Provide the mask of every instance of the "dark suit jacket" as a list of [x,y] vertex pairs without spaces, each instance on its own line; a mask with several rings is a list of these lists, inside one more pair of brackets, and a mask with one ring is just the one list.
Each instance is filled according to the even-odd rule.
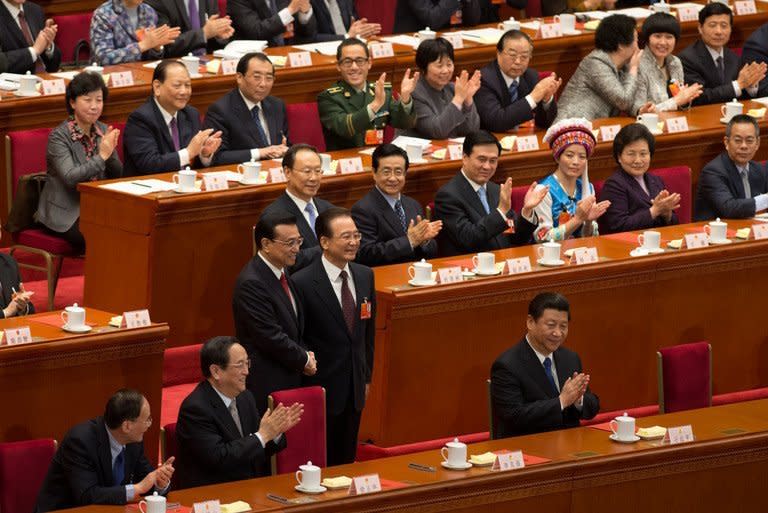
[[604,234],[646,229],[680,223],[677,216],[673,211],[672,217],[669,223],[661,216],[653,219],[650,214],[651,200],[666,188],[662,178],[645,172],[644,181],[650,195],[646,193],[632,176],[618,168],[605,182],[599,196],[599,201],[610,200],[611,204],[607,211],[598,219],[600,233]]
[[[277,38],[283,34],[286,28],[283,24],[278,14],[280,10],[288,6],[291,0],[276,0],[277,12],[273,12],[267,5],[267,0],[228,0],[227,5],[227,12],[232,19],[236,39],[255,40],[267,40],[270,46],[278,45]],[[294,17],[294,36],[289,42],[294,44],[313,41],[317,34],[317,22],[314,13],[306,25],[298,22],[298,13]]]
[[[427,27],[436,31],[450,27],[451,16],[455,13],[457,4],[456,0],[397,0],[393,33],[407,33],[419,31]],[[460,0],[462,15],[462,25],[467,27],[499,20],[495,9],[489,0]]]
[[491,213],[486,214],[478,195],[460,170],[451,180],[440,188],[435,197],[435,217],[443,221],[443,227],[438,237],[440,256],[448,256],[507,248],[513,246],[529,243],[536,225],[529,222],[521,216],[516,216],[513,210],[507,211],[507,219],[514,220],[515,234],[504,234],[509,227],[507,220],[502,218],[497,210],[500,188],[498,184],[489,181],[486,186],[487,198]]
[[[491,374],[491,397],[494,415],[495,438],[502,438],[579,426],[580,419],[592,419],[599,410],[599,398],[588,389],[583,398],[583,406],[581,412],[573,405],[561,410],[559,394],[555,391],[547,378],[543,366],[524,337],[520,342],[500,355],[492,365]],[[552,355],[561,391],[566,380],[576,372],[582,372],[581,361],[576,353],[561,346]]]
[[[291,267],[290,271],[295,272],[305,267],[315,260],[319,258],[322,252],[317,238],[303,214],[299,209],[294,201],[285,192],[263,210],[262,215],[279,212],[287,213],[296,217],[298,228],[301,236],[304,240],[294,266]],[[314,202],[317,208],[317,215],[334,206],[329,202],[315,197]]]
[[[725,48],[723,54],[724,60],[725,82],[721,82],[715,63],[705,45],[700,39],[693,44],[681,51],[678,55],[684,67],[684,79],[686,84],[698,83],[703,85],[703,93],[693,101],[693,105],[699,105],[726,102],[732,100],[734,96],[732,81],[736,79],[740,69],[739,58],[730,48]],[[743,90],[741,98],[748,98],[747,92]]]
[[[145,103],[140,106],[129,115],[124,130],[123,144],[125,161],[124,166],[124,176],[142,175],[179,170],[180,164],[178,153],[174,148],[170,132],[154,99],[150,97]],[[185,148],[191,139],[201,129],[199,112],[192,105],[188,105],[177,113],[177,124],[179,132],[180,149]],[[195,162],[191,162],[191,167],[195,167]]]
[[[18,292],[20,284],[20,275],[17,263],[14,258],[9,255],[4,253],[0,253],[0,297],[2,302],[0,305],[0,318],[4,318],[3,309],[11,303],[14,287]],[[19,314],[22,315],[35,313],[34,305],[30,302],[27,311]]]
[[[7,57],[7,72],[22,74],[28,71],[35,74],[35,64],[28,49],[30,45],[26,41],[20,28],[4,5],[0,5],[0,47]],[[41,7],[31,2],[24,2],[23,9],[33,41],[45,25],[45,15]],[[54,45],[53,55],[49,58],[44,51],[40,56],[48,72],[54,72],[59,70],[61,62],[61,52],[57,45]]]
[[4,52],[0,51],[0,73],[6,72],[8,69],[8,59]]
[[148,4],[156,10],[158,18],[157,27],[166,24],[172,27],[178,27],[182,30],[180,36],[172,43],[164,47],[164,57],[182,57],[196,49],[204,48],[208,54],[224,46],[215,38],[205,39],[203,28],[208,18],[219,13],[217,0],[198,0],[198,7],[201,29],[192,30],[185,0],[147,0]]
[[[323,41],[342,40],[345,36],[336,34],[331,17],[330,13],[326,5],[325,0],[311,0],[312,9],[317,22],[317,41]],[[353,0],[337,0],[345,29],[349,29],[353,19],[359,19]]]
[[[204,126],[221,132],[222,144],[214,156],[213,165],[231,164],[251,161],[251,149],[266,146],[258,143],[257,126],[238,89],[235,88],[212,104],[207,111]],[[270,141],[267,145],[281,144],[283,136],[288,137],[288,126],[285,103],[280,99],[272,96],[267,96],[261,103],[263,111],[268,127]]]
[[300,387],[302,374],[308,355],[302,341],[303,331],[303,316],[294,286],[289,282],[297,309],[295,311],[280,282],[264,261],[257,255],[250,260],[241,271],[236,282],[233,297],[233,310],[236,336],[248,353],[252,363],[248,379],[248,387],[256,399],[259,410],[264,411],[267,406],[267,396],[273,391]]
[[[374,186],[366,195],[354,204],[351,210],[353,219],[362,236],[360,248],[357,255],[357,262],[368,266],[385,265],[435,257],[437,253],[437,244],[435,240],[429,241],[425,244],[412,249],[406,233],[403,229],[399,218],[380,191]],[[401,200],[406,217],[406,221],[415,220],[418,215],[424,217],[421,205],[414,199],[401,194]]]
[[497,62],[495,60],[481,69],[482,78],[481,85],[474,98],[481,121],[481,128],[494,132],[503,132],[513,129],[518,125],[535,117],[535,124],[542,128],[547,128],[557,115],[557,105],[554,99],[546,109],[543,102],[539,102],[534,112],[525,98],[539,81],[538,72],[532,69],[527,69],[519,79],[518,90],[518,98],[513,102]]
[[111,453],[107,429],[102,416],[74,426],[67,434],[58,448],[39,493],[35,512],[39,513],[94,504],[105,504],[122,505],[126,503],[125,485],[139,482],[154,469],[145,456],[143,443],[130,443],[125,446],[125,476],[121,485],[113,485]]
[[235,398],[244,436],[241,436],[233,419],[222,399],[208,381],[202,381],[182,403],[179,413],[177,427],[178,456],[175,465],[174,484],[176,488],[186,488],[266,476],[270,474],[269,457],[287,446],[286,435],[282,436],[277,444],[273,441],[266,441],[265,448],[255,434],[258,430],[262,413],[257,409],[254,397],[248,389]]
[[[764,62],[768,63],[768,23],[765,23],[751,34],[744,44],[740,64],[743,65],[753,62]],[[764,78],[759,83],[757,96],[761,97],[768,94],[768,79]]]
[[752,198],[746,198],[742,180],[735,165],[725,151],[717,157],[705,165],[700,174],[695,202],[694,215],[694,221],[712,220],[718,217],[729,219],[747,218],[754,216],[756,211],[755,196],[768,192],[768,178],[766,166],[750,160],[749,169],[749,179]]
[[[342,308],[319,257],[307,267],[294,275],[294,281],[298,290],[306,318],[306,325],[312,328],[305,333],[305,341],[308,349],[314,351],[318,362],[318,372],[313,376],[304,378],[308,384],[323,386],[326,390],[326,405],[329,416],[341,414],[351,397],[356,412],[362,411],[365,401],[365,385],[370,382],[373,369],[375,329],[375,295],[374,276],[371,268],[353,263],[348,264],[355,287],[356,310],[354,332],[351,336],[343,317]],[[371,318],[366,320],[361,319],[361,305],[365,299],[371,304]]]

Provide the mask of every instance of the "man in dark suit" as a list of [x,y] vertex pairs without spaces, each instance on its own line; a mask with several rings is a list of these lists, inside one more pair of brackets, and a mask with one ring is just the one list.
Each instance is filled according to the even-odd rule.
[[313,41],[317,34],[317,23],[309,0],[227,0],[227,11],[233,21],[237,39],[256,40],[266,40],[270,46],[281,46],[286,44],[286,39],[290,43],[294,44]]
[[221,147],[214,157],[214,165],[239,163],[251,160],[282,158],[287,150],[288,126],[285,103],[278,98],[269,95],[273,86],[275,74],[273,65],[264,53],[248,53],[238,61],[236,77],[237,87],[212,104],[208,109],[205,121],[205,126],[221,132]]
[[25,315],[35,313],[34,305],[30,301],[33,291],[26,292],[20,280],[20,275],[18,265],[15,259],[11,256],[0,252],[0,318],[6,318]]
[[356,225],[362,236],[357,258],[357,262],[370,266],[391,264],[435,257],[437,253],[437,244],[434,239],[442,227],[442,222],[424,219],[421,205],[414,199],[401,193],[405,185],[408,166],[408,155],[403,149],[391,144],[384,144],[377,147],[372,154],[373,174],[375,185],[368,194],[353,205],[351,212]]
[[508,178],[501,186],[490,181],[496,171],[501,147],[494,135],[484,131],[477,131],[466,136],[463,145],[463,165],[461,170],[447,183],[439,189],[435,197],[436,218],[443,221],[443,228],[437,238],[441,256],[447,256],[500,249],[529,243],[538,221],[534,209],[548,193],[548,187],[536,187],[535,181],[526,193],[520,216],[516,216],[511,207],[512,178]]
[[234,337],[219,336],[208,340],[201,349],[201,369],[205,377],[182,403],[177,424],[179,471],[174,482],[179,488],[186,488],[253,478],[270,475],[269,457],[286,447],[285,433],[299,422],[303,411],[303,405],[297,402],[287,408],[281,404],[261,415],[253,396],[246,388],[246,381],[251,363],[245,350]]
[[248,378],[248,389],[253,393],[260,411],[266,410],[268,395],[273,391],[300,387],[302,374],[313,375],[317,369],[314,354],[306,349],[303,343],[303,316],[300,303],[297,302],[295,289],[285,270],[294,264],[302,241],[296,223],[296,218],[292,215],[276,213],[261,216],[254,229],[254,237],[258,252],[241,271],[236,283],[233,296],[233,310],[236,333],[252,361],[253,371]]
[[768,94],[768,80],[765,73],[768,61],[768,23],[765,23],[752,33],[743,45],[743,50],[741,58],[741,63],[750,66],[761,66],[762,74],[758,87],[757,94],[752,96],[762,97]]
[[116,392],[107,403],[104,415],[77,425],[70,430],[58,448],[39,492],[35,512],[39,513],[94,504],[122,505],[137,500],[154,489],[163,494],[168,488],[174,471],[172,457],[155,469],[144,454],[143,436],[152,423],[149,404],[139,391],[123,389]]
[[318,31],[317,36],[317,41],[329,41],[357,37],[364,39],[377,35],[381,32],[381,25],[377,23],[368,23],[367,18],[359,19],[353,0],[311,0],[312,9],[316,18]]
[[321,160],[315,147],[304,144],[298,144],[290,147],[283,158],[282,166],[287,182],[285,193],[280,196],[264,209],[263,215],[281,212],[294,216],[297,221],[297,226],[303,241],[295,263],[290,269],[292,273],[306,266],[314,260],[319,258],[322,252],[315,231],[315,222],[318,216],[333,205],[329,202],[316,197],[322,177]]
[[22,0],[4,0],[0,6],[0,48],[4,52],[7,59],[7,72],[23,74],[29,71],[33,73],[58,71],[61,63],[61,51],[53,44],[57,33],[57,26],[51,18],[46,20],[42,8],[36,4]]
[[497,59],[481,69],[481,86],[474,98],[483,129],[493,132],[504,132],[515,128],[522,123],[534,118],[538,127],[547,128],[557,115],[557,107],[554,96],[562,82],[554,73],[539,81],[538,71],[526,67],[533,53],[533,45],[529,35],[519,30],[506,31],[497,44]]
[[739,57],[726,46],[730,38],[733,20],[733,14],[728,6],[718,2],[713,2],[704,6],[699,12],[699,31],[701,38],[678,54],[684,68],[684,78],[686,84],[698,83],[703,85],[703,93],[693,101],[693,105],[699,105],[726,102],[736,98],[746,99],[758,95],[758,83],[766,76],[766,64],[751,62],[740,68]]
[[590,376],[582,372],[582,366],[578,354],[561,346],[567,337],[570,318],[569,303],[565,297],[557,293],[545,292],[537,295],[529,305],[527,320],[527,335],[517,344],[500,355],[491,367],[491,394],[494,428],[494,439],[579,426],[580,419],[592,419],[599,410],[599,398],[588,389]]
[[768,176],[765,166],[752,160],[760,145],[759,126],[755,119],[747,115],[739,115],[732,118],[726,127],[724,140],[726,151],[705,165],[700,173],[694,211],[694,219],[698,221],[711,220],[716,218],[733,219],[754,217],[755,213],[768,209]]
[[212,129],[200,130],[200,113],[188,103],[191,96],[191,80],[185,64],[175,60],[164,60],[155,68],[152,82],[153,96],[129,115],[124,131],[124,176],[141,175],[179,170],[187,166],[209,166],[214,154],[221,144],[221,134]]
[[432,30],[441,30],[457,26],[469,27],[480,24],[498,21],[498,13],[490,0],[397,0],[393,33],[412,33],[428,27]]
[[326,390],[327,451],[329,466],[354,462],[361,414],[367,397],[373,369],[375,328],[375,295],[374,276],[371,268],[353,263],[360,243],[360,235],[348,210],[334,207],[321,214],[317,220],[317,232],[323,252],[322,257],[295,275],[295,282],[305,313],[308,329],[305,335],[306,346],[316,354],[319,364],[317,374],[306,379],[309,383],[323,386]]
[[4,52],[3,53],[0,49],[0,73],[6,72],[8,68],[8,61],[7,57]]
[[177,27],[182,31],[173,43],[165,45],[163,53],[165,57],[181,57],[191,53],[198,55],[203,55],[223,47],[234,32],[230,18],[226,16],[221,17],[218,10],[218,2],[214,0],[147,0],[148,4],[154,8],[158,16],[157,26],[167,25],[171,27]]

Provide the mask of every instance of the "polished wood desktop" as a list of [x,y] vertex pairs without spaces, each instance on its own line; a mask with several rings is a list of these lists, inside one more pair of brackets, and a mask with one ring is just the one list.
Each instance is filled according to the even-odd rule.
[[[436,450],[323,469],[323,477],[358,476],[374,473],[400,487],[350,498],[344,490],[308,496],[293,490],[296,482],[293,474],[289,474],[170,492],[169,501],[189,506],[198,501],[219,499],[223,504],[243,500],[256,512],[266,511],[355,513],[389,511],[470,513],[476,511],[493,512],[614,513],[618,510],[637,512],[688,511],[719,513],[723,511],[764,510],[765,467],[768,460],[768,399],[638,419],[637,427],[692,425],[695,442],[663,446],[658,440],[624,444],[609,441],[607,432],[592,428],[578,428],[470,445],[467,454],[478,454],[493,450],[522,450],[524,454],[552,460],[521,469],[503,472],[490,471],[488,467],[458,471],[442,469],[440,452]],[[87,513],[111,513],[134,511],[135,506],[90,506],[68,511]],[[268,493],[291,500],[304,498],[305,504],[282,504],[267,498]],[[411,462],[434,467],[436,472],[424,472],[408,468]],[[460,411],[462,403],[456,400],[456,409]]]
[[[144,394],[156,419],[160,418],[163,352],[169,325],[162,323],[153,323],[149,328],[119,329],[107,325],[114,314],[86,307],[86,322],[94,328],[87,334],[74,334],[62,331],[59,311],[0,320],[0,330],[29,326],[34,342],[15,345],[0,345],[0,404],[4,404],[4,412],[0,419],[0,442],[52,437],[60,441],[71,427],[87,419],[102,415],[108,398],[120,388],[135,388]],[[154,461],[158,453],[159,421],[148,429],[144,440],[147,453]]]

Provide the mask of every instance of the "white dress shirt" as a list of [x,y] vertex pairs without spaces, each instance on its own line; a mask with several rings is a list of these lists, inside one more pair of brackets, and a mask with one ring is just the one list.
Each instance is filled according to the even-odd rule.
[[[172,131],[170,127],[170,123],[172,119],[176,118],[177,122],[177,129],[179,133],[179,143],[181,146],[181,128],[179,125],[179,121],[176,114],[172,115],[163,108],[155,97],[154,99],[155,103],[160,111],[168,130],[169,134],[173,140],[173,136]],[[190,160],[189,153],[186,147],[178,150],[178,155],[180,163],[180,167],[183,168],[190,165]],[[209,166],[213,156],[206,157],[200,156],[200,160],[204,166]]]
[[[306,220],[308,224],[312,227],[309,217],[309,213],[305,209],[308,203],[307,202],[291,193],[287,188],[285,191],[288,196],[292,199]],[[316,217],[320,214],[315,203],[313,199],[310,201],[315,209]]]
[[342,304],[341,295],[342,282],[341,275],[341,271],[346,271],[348,276],[347,283],[354,301],[356,297],[356,291],[353,277],[348,264],[342,269],[333,264],[323,255],[321,258],[322,263],[340,305]]
[[[250,114],[254,106],[259,105],[259,113],[258,115],[260,124],[266,137],[267,146],[272,144],[269,130],[266,118],[265,117],[262,102],[255,103],[251,101],[240,91],[239,92]],[[254,160],[260,160],[260,150],[257,148],[251,148],[251,158]]]
[[754,199],[755,203],[755,211],[759,212],[768,208],[768,194],[765,193],[752,197],[751,190],[751,186],[749,183],[749,164],[743,167],[740,166],[734,163],[735,166],[745,187],[745,197]]
[[[293,22],[293,16],[287,7],[280,10],[278,14],[284,26],[288,26],[289,24]],[[303,25],[308,23],[313,13],[311,6],[310,5],[310,9],[305,13],[298,11],[298,21]],[[264,0],[271,12],[272,7],[269,0]]]

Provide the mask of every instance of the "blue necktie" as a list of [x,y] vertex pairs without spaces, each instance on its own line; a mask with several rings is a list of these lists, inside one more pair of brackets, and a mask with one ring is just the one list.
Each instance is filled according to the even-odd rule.
[[558,391],[557,386],[556,387],[554,376],[552,372],[552,362],[550,357],[546,357],[543,363],[546,375],[552,387],[552,389],[557,395]]
[[258,143],[258,147],[261,148],[268,146],[269,142],[259,117],[259,113],[260,109],[259,105],[255,105],[251,110],[252,117],[257,129]]
[[311,202],[306,204],[305,210],[309,217],[309,222],[311,230],[315,233],[315,225],[317,214],[314,206]]
[[490,210],[487,199],[487,194],[485,186],[481,186],[477,191],[481,202],[485,211],[486,215],[490,213]]
[[124,462],[124,457],[125,449],[124,447],[115,459],[113,466],[113,485],[117,486],[122,484],[125,475]]
[[519,84],[517,80],[513,80],[508,89],[511,98],[511,102],[513,102],[517,100],[518,96],[518,90]]
[[394,208],[395,212],[399,219],[405,233],[407,233],[408,225],[406,220],[406,216],[403,208],[401,200],[398,199],[395,203]]

